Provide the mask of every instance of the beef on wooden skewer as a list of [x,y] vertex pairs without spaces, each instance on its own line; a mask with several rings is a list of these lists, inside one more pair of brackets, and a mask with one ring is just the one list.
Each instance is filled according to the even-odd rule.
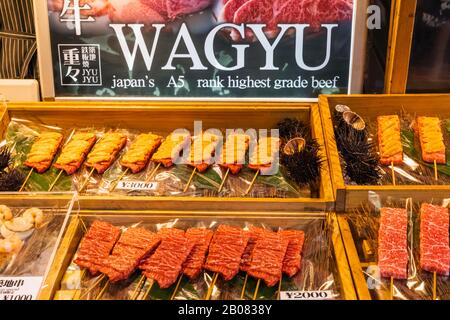
[[420,214],[420,265],[422,269],[433,273],[433,287],[432,292],[433,296],[433,300],[437,300],[437,291],[436,289],[437,275],[445,276],[449,276],[450,268],[450,255],[449,232],[449,213],[447,208],[425,203],[421,205]]
[[284,238],[281,234],[272,232],[266,232],[261,234],[257,241],[252,253],[252,259],[249,267],[247,273],[258,280],[256,288],[254,293],[253,300],[256,299],[261,279],[263,280],[269,288],[281,282],[282,277],[283,263],[287,248],[289,243],[288,239]]
[[204,266],[205,269],[214,272],[214,274],[205,299],[209,300],[218,277],[220,273],[226,282],[227,281],[233,279],[239,271],[241,259],[247,245],[249,238],[247,232],[238,227],[224,225],[220,225],[215,232],[211,242],[206,262]]
[[407,210],[403,208],[380,208],[380,224],[378,238],[378,264],[380,271],[382,277],[386,277],[391,279],[391,287],[390,291],[391,299],[393,299],[393,279],[407,279],[408,258],[407,237],[408,221]]
[[182,273],[179,277],[177,284],[171,296],[171,300],[174,299],[178,291],[183,275],[184,275],[190,279],[196,279],[203,270],[203,265],[205,261],[207,252],[212,238],[214,233],[213,231],[205,228],[190,228],[185,233],[186,237],[194,243],[193,247],[187,258],[183,264],[182,269]]
[[[161,237],[161,243],[158,247],[153,255],[143,260],[139,267],[147,278],[155,281],[159,284],[160,288],[168,288],[176,282],[183,269],[183,265],[194,246],[196,244],[186,236],[184,231],[179,229],[172,228],[170,229],[162,229],[159,233]],[[151,284],[144,296],[144,300],[149,293],[152,285]]]
[[298,230],[283,230],[278,232],[281,236],[289,241],[286,253],[283,262],[282,272],[291,277],[295,276],[300,270],[301,266],[302,252],[305,239],[305,232]]
[[80,168],[86,157],[96,141],[96,135],[93,133],[75,133],[72,137],[68,143],[62,148],[62,151],[53,166],[58,169],[63,170],[69,175],[73,174]]

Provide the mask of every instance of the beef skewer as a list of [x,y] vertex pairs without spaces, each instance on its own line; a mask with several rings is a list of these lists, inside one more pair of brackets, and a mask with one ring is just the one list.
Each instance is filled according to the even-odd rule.
[[85,164],[87,168],[92,168],[88,175],[88,176],[82,185],[79,191],[82,192],[87,185],[91,176],[94,172],[95,169],[98,174],[102,174],[109,168],[116,158],[119,153],[124,147],[127,141],[127,137],[123,134],[118,132],[108,132],[96,143],[92,150],[88,155]]
[[438,180],[438,175],[437,164],[446,164],[446,156],[445,154],[446,150],[443,135],[439,118],[435,117],[427,117],[421,116],[417,118],[417,127],[422,153],[422,157],[423,161],[434,164],[434,168],[435,180]]
[[220,166],[226,169],[226,172],[219,187],[218,192],[221,192],[225,183],[230,172],[235,175],[239,173],[243,167],[243,165],[245,162],[245,158],[247,151],[249,147],[250,137],[244,134],[233,133],[233,134],[228,135],[227,139],[222,151],[221,157],[221,161]]
[[430,204],[422,203],[420,211],[420,265],[422,269],[433,273],[433,285],[432,290],[433,300],[437,300],[437,274],[447,277],[449,275],[450,263],[449,229],[449,214],[447,208]]
[[127,279],[135,271],[142,259],[154,251],[161,241],[160,236],[142,228],[128,228],[125,232],[124,231],[115,245],[111,254],[103,260],[99,268],[99,271],[108,277],[108,280],[100,292],[96,297],[96,300],[100,300],[110,283],[115,283]]
[[251,169],[255,170],[256,172],[248,188],[244,194],[244,196],[248,195],[252,189],[257,178],[260,173],[268,173],[272,168],[275,157],[280,145],[280,139],[276,137],[264,137],[259,139],[258,145],[253,151],[250,157],[250,164],[247,166]]
[[190,166],[195,167],[189,179],[184,188],[183,192],[187,192],[188,189],[197,171],[202,173],[208,169],[212,162],[213,157],[219,142],[219,137],[213,134],[207,133],[202,133],[197,137],[195,138],[191,146],[190,159]]
[[121,160],[121,165],[127,169],[115,180],[110,188],[110,192],[114,191],[120,181],[130,170],[134,174],[138,173],[146,167],[152,156],[156,151],[161,144],[162,140],[162,137],[151,133],[145,134],[140,134],[135,140],[128,151],[124,155]]
[[390,295],[391,301],[394,297],[394,279],[406,279],[407,277],[408,258],[407,239],[407,231],[408,223],[407,210],[403,208],[386,208],[380,208],[380,223],[378,239],[378,263],[380,270],[381,276],[390,278]]
[[284,238],[281,234],[267,231],[260,235],[253,250],[250,264],[247,273],[254,278],[258,279],[255,291],[253,296],[253,300],[256,300],[261,281],[262,279],[269,288],[281,282],[282,278],[283,263],[289,243],[289,239]]
[[164,140],[156,152],[150,160],[158,164],[152,171],[146,181],[149,182],[157,172],[161,165],[167,168],[173,166],[174,162],[179,156],[181,151],[190,143],[191,137],[189,133],[179,133],[173,132]]
[[378,129],[378,141],[380,153],[380,163],[384,165],[391,165],[391,170],[393,185],[396,185],[395,169],[394,165],[401,165],[403,162],[403,148],[401,138],[400,129],[400,118],[396,115],[390,115],[386,116],[381,116],[377,117]]
[[172,228],[170,229],[163,229],[160,231],[161,243],[154,254],[140,263],[139,267],[142,271],[144,276],[152,281],[142,299],[145,300],[148,296],[155,281],[159,284],[160,288],[164,289],[169,287],[177,281],[178,277],[182,271],[182,267],[193,248],[195,244],[195,242],[188,238],[183,230]]
[[36,141],[33,144],[25,162],[24,161],[24,165],[31,168],[19,191],[20,193],[24,189],[31,175],[35,170],[39,173],[43,173],[49,169],[56,154],[61,144],[63,139],[63,135],[59,133],[55,132],[45,132],[40,134]]
[[220,225],[215,232],[209,248],[208,256],[204,268],[207,270],[214,272],[211,283],[204,300],[210,300],[214,287],[220,273],[225,281],[231,280],[239,271],[241,259],[249,240],[249,236],[246,231],[242,230],[241,228],[224,225]]
[[205,261],[207,252],[212,238],[214,233],[213,231],[205,228],[189,228],[186,232],[186,237],[193,242],[194,242],[194,246],[183,265],[183,270],[179,277],[177,284],[171,296],[171,300],[173,300],[178,292],[179,286],[184,275],[190,279],[197,278],[201,272]]
[[[120,229],[106,222],[96,220],[93,223],[81,241],[78,251],[77,257],[74,261],[78,266],[87,270],[93,275],[96,275],[101,267],[102,259],[108,257],[115,244],[119,238],[120,234]],[[103,274],[84,294],[80,296],[80,299],[85,296],[91,291],[105,278]]]

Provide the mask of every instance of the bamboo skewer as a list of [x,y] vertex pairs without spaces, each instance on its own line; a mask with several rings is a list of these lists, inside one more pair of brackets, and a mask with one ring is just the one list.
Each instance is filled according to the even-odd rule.
[[282,274],[281,276],[278,287],[276,298],[278,300],[280,300],[281,289],[283,276]]
[[175,288],[171,296],[170,300],[174,300],[175,297],[178,291],[180,285],[183,278],[183,274],[180,274],[180,275]]
[[435,272],[433,272],[433,286],[432,290],[433,300],[437,300],[437,273]]
[[253,300],[257,300],[258,293],[261,281],[261,279],[258,279],[257,283],[253,297]]
[[145,283],[146,282],[146,278],[145,275],[142,274],[137,284],[135,289],[132,294],[130,298],[130,300],[136,300],[137,297],[142,289],[142,287]]
[[109,192],[113,192],[114,191],[121,180],[129,171],[129,168],[127,168],[113,183],[109,190]]
[[392,178],[393,184],[395,187],[396,183],[396,179],[395,174],[394,163],[392,160],[391,164],[391,168]]
[[434,162],[434,172],[435,180],[438,181],[438,174],[437,163],[435,159]]
[[257,170],[256,174],[254,176],[250,185],[244,194],[244,196],[247,196],[249,194],[253,187],[259,174],[260,174],[260,170]]
[[183,193],[187,192],[188,189],[190,185],[191,184],[195,174],[196,174],[197,170],[197,168],[195,167],[185,187],[183,190]]
[[149,176],[146,180],[145,182],[147,183],[150,182],[150,181],[154,176],[160,167],[161,165],[161,163],[158,163],[156,166],[151,172]]
[[110,281],[108,280],[103,287],[99,293],[95,298],[95,300],[100,300],[107,289],[109,287]]
[[248,279],[248,274],[246,274],[244,281],[243,287],[241,292],[240,299],[243,300],[245,295],[246,286]]
[[20,189],[19,188],[19,192],[22,192],[31,176],[31,175],[34,171],[34,168],[31,168],[27,176]]
[[226,172],[218,189],[219,194],[221,192],[226,181],[229,174],[230,170],[231,169],[227,168]]
[[85,180],[83,184],[79,190],[79,192],[82,192],[84,190],[88,183],[95,169],[96,168],[92,168],[88,175],[88,176]]
[[149,285],[149,287],[145,293],[142,299],[143,300],[147,300],[148,297],[155,281],[153,280]]
[[93,285],[91,285],[79,298],[81,301],[81,298],[85,297],[90,292],[105,278],[105,275],[103,274],[99,277],[100,278],[96,280]]
[[49,192],[52,191],[52,190],[56,184],[57,182],[60,178],[63,172],[63,170],[60,170],[59,173],[55,179],[50,186],[48,190]]
[[394,279],[391,275],[390,280],[390,300],[393,300],[394,298]]
[[204,299],[206,300],[210,300],[211,297],[213,292],[214,288],[215,285],[219,275],[218,273],[214,273],[211,284],[208,288],[207,294],[206,295]]

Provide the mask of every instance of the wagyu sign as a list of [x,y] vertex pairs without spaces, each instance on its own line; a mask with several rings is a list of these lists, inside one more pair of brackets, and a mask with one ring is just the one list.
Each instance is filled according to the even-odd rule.
[[348,93],[349,89],[353,22],[354,10],[353,0],[323,0],[317,1],[277,0],[47,0],[50,24],[54,87],[52,91],[57,97],[132,99],[172,98],[294,99],[315,98],[322,93]]
[[[324,60],[319,66],[310,66],[305,63],[304,56],[304,39],[305,29],[311,26],[307,24],[279,24],[279,33],[273,41],[270,42],[264,31],[266,24],[247,24],[249,25],[222,24],[214,28],[207,34],[204,45],[204,52],[209,65],[219,70],[228,71],[233,71],[245,68],[246,51],[250,46],[250,44],[231,44],[230,46],[235,53],[236,61],[234,65],[230,66],[223,65],[218,59],[214,50],[214,43],[217,37],[217,34],[223,30],[232,29],[238,32],[241,37],[245,40],[246,36],[246,29],[250,30],[263,49],[262,52],[265,58],[265,65],[260,67],[259,70],[279,70],[280,68],[274,65],[274,56],[276,48],[285,35],[288,30],[293,29],[295,33],[294,41],[295,61],[298,67],[303,70],[312,71],[320,70],[327,66],[330,61],[332,33],[333,29],[339,26],[336,24],[325,24],[320,26],[326,30],[326,42]],[[146,41],[142,33],[145,24],[111,24],[110,26],[114,31],[120,44],[121,50],[130,71],[133,70],[138,51],[140,52],[144,60],[147,71],[151,71],[157,47],[160,40],[161,31],[167,26],[164,24],[153,24],[152,26],[156,31],[152,36],[152,42],[150,50],[147,46]],[[176,59],[185,59],[192,63],[191,70],[208,70],[208,66],[201,60],[189,31],[185,23],[183,23],[180,28],[165,65],[160,68],[163,70],[176,70],[174,64]],[[135,36],[135,40],[132,51],[128,46],[124,31],[127,27],[131,29]],[[179,53],[182,42],[187,47],[186,53]]]

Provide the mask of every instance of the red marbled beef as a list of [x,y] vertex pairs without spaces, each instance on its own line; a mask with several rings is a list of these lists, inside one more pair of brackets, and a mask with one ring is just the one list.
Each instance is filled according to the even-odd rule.
[[449,227],[449,214],[447,208],[424,203],[421,207],[420,218],[421,218],[420,227],[420,264],[422,269],[431,272],[435,272],[441,275],[448,276],[450,267]]
[[380,217],[380,223],[378,241],[378,264],[382,277],[392,277],[398,279],[406,279],[407,277],[408,258],[407,237],[407,231],[408,221],[406,209],[398,208],[381,208]]
[[305,239],[305,235],[303,231],[293,230],[284,230],[279,232],[281,235],[283,237],[289,241],[289,244],[283,262],[283,272],[290,277],[292,277],[300,271],[301,261],[301,255]]
[[183,265],[183,272],[188,278],[192,279],[197,277],[201,273],[206,257],[207,252],[213,235],[213,231],[208,229],[202,228],[189,228],[186,232],[186,237],[195,243],[193,248]]

